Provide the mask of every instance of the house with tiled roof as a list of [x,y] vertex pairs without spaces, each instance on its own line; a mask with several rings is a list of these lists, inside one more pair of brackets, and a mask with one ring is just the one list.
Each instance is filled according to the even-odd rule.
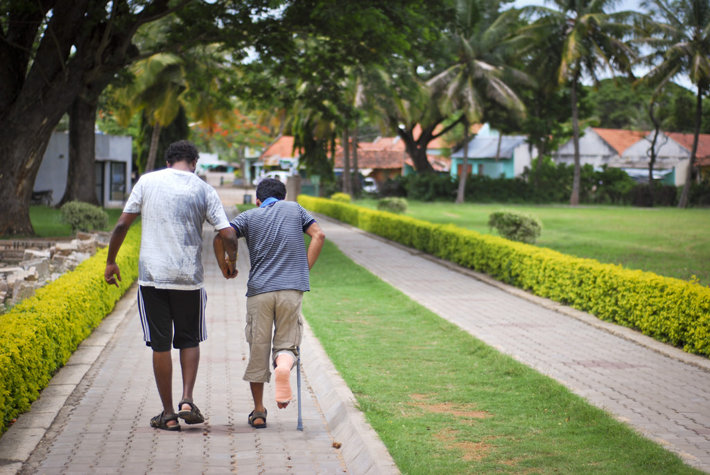
[[[580,161],[582,165],[590,164],[597,168],[606,165],[610,167],[621,168],[634,178],[643,181],[647,178],[653,132],[597,128],[586,128],[580,139]],[[654,165],[654,178],[666,184],[680,186],[685,183],[694,134],[666,132],[659,135],[656,146],[657,161]],[[703,174],[710,176],[710,134],[701,134],[697,154],[698,160],[697,165]],[[573,164],[573,144],[571,139],[552,154],[557,162]]]
[[[696,166],[700,172],[700,177],[710,179],[710,134],[699,134],[698,141],[698,147],[696,153]],[[693,146],[694,134],[684,133],[668,133],[669,137],[683,147],[688,153],[689,158]]]
[[[406,175],[414,170],[413,162],[406,151],[404,142],[398,137],[379,137],[372,142],[358,142],[358,170],[365,176],[371,177],[379,184],[397,176]],[[436,172],[448,172],[450,167],[450,159],[432,152],[426,156]],[[344,152],[342,146],[338,146],[335,153],[334,168],[336,174],[341,173],[344,168]],[[350,152],[351,168],[353,157]]]
[[[478,129],[477,133],[469,142],[467,146],[467,152],[468,174],[487,176],[493,178],[512,178],[520,176],[526,167],[530,167],[531,162],[537,155],[537,151],[529,146],[526,137],[522,135],[503,135],[486,124]],[[464,148],[462,147],[451,155],[452,163],[450,171],[452,177],[460,176],[463,169]]]
[[[645,137],[647,132],[632,131],[617,129],[609,129],[588,127],[579,138],[580,160],[581,165],[590,164],[597,168],[608,165],[612,159],[621,155],[626,149]],[[573,138],[559,147],[557,151],[552,154],[552,158],[559,163],[574,164],[574,149]]]
[[298,161],[300,156],[300,152],[294,149],[294,136],[280,136],[277,140],[264,150],[255,162],[251,164],[250,163],[254,177],[260,177],[268,171],[277,170],[289,171],[294,173],[298,166]]

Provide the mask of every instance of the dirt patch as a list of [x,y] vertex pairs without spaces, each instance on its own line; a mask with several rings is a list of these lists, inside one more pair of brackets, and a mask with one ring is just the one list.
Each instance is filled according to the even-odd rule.
[[440,414],[450,414],[460,418],[473,419],[482,419],[491,417],[491,414],[485,411],[480,411],[474,410],[475,404],[456,404],[448,402],[431,402],[427,396],[422,394],[411,394],[410,397],[414,402],[409,404],[413,406],[428,412]]
[[490,452],[493,447],[492,445],[484,441],[477,442],[467,441],[461,441],[457,440],[458,431],[451,429],[446,429],[434,435],[435,437],[449,446],[460,450],[463,454],[462,459],[466,461],[479,461],[485,458]]

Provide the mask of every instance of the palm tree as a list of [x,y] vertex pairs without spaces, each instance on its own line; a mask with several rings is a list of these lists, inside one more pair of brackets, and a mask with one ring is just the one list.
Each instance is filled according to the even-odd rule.
[[694,172],[702,115],[702,99],[710,89],[710,2],[706,0],[680,0],[674,1],[654,0],[644,2],[644,6],[651,11],[652,37],[647,41],[654,49],[653,55],[661,55],[663,60],[648,72],[645,79],[656,84],[660,88],[679,75],[686,73],[697,89],[693,145],[689,162],[686,179],[678,205],[681,209],[688,205],[689,192]]
[[181,106],[180,96],[186,89],[182,60],[173,54],[165,53],[159,53],[137,62],[130,68],[135,80],[127,86],[116,91],[118,102],[121,106],[117,115],[120,124],[125,125],[130,121],[131,116],[140,111],[145,111],[150,124],[153,128],[148,156],[144,171],[152,171],[155,165],[158,144],[161,128],[170,124],[176,117]]
[[506,65],[507,43],[503,40],[511,33],[511,25],[517,20],[513,15],[498,15],[499,2],[490,2],[488,11],[481,8],[481,2],[476,0],[457,0],[455,4],[455,23],[448,41],[455,55],[455,62],[442,72],[430,79],[428,83],[434,97],[440,97],[442,110],[449,116],[459,111],[464,128],[464,157],[457,195],[456,202],[461,204],[464,200],[465,186],[468,173],[468,148],[469,124],[479,121],[484,115],[487,101],[491,100],[522,115],[524,107],[521,100],[506,82],[504,76],[524,76]]
[[232,100],[220,91],[220,77],[226,73],[225,62],[216,46],[207,45],[185,51],[181,56],[169,53],[158,53],[137,62],[130,68],[134,80],[127,85],[114,91],[114,99],[118,106],[117,117],[120,124],[125,126],[130,120],[131,116],[139,112],[143,112],[152,128],[149,151],[144,171],[151,171],[155,166],[161,130],[172,123],[182,108],[190,119],[210,131],[217,122],[229,121],[233,108]]
[[586,76],[596,81],[599,71],[606,69],[628,72],[635,55],[633,47],[625,39],[631,31],[628,21],[636,14],[627,11],[607,13],[616,0],[549,0],[556,8],[530,6],[521,9],[537,20],[520,30],[521,52],[530,56],[547,55],[556,50],[549,45],[562,44],[561,55],[555,58],[558,85],[569,87],[572,119],[574,152],[574,175],[570,204],[574,206],[579,205],[580,174],[578,93],[582,78]]

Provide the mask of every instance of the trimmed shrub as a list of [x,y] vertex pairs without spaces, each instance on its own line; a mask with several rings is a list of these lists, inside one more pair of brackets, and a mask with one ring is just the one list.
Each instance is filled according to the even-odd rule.
[[349,194],[340,192],[335,192],[337,193],[332,194],[330,198],[331,199],[338,202],[345,203],[350,203],[351,201],[351,197]]
[[406,199],[402,198],[392,197],[387,198],[383,198],[378,201],[377,208],[380,210],[387,211],[392,213],[401,214],[406,212],[408,204]]
[[349,223],[369,232],[414,248],[465,267],[485,273],[503,282],[529,291],[535,294],[593,314],[599,318],[630,327],[659,340],[682,348],[688,352],[710,356],[710,289],[697,283],[657,275],[650,272],[625,269],[620,266],[566,255],[555,251],[459,228],[453,225],[440,225],[393,214],[301,195],[298,202],[313,212],[326,214],[338,207],[347,207]]
[[103,230],[108,225],[108,215],[101,207],[95,206],[88,203],[76,201],[72,201],[64,204],[60,209],[63,220],[71,226],[73,232],[82,231]]
[[0,432],[6,430],[10,421],[22,412],[27,411],[57,370],[64,365],[77,347],[113,308],[115,304],[137,278],[140,241],[140,225],[132,227],[123,244],[117,260],[121,269],[122,280],[117,287],[105,283],[103,276],[108,249],[102,249],[71,271],[36,291],[35,295],[22,301],[0,318]]
[[515,241],[534,244],[541,233],[542,226],[538,219],[529,215],[512,211],[500,211],[489,214],[488,227],[495,228],[502,237]]

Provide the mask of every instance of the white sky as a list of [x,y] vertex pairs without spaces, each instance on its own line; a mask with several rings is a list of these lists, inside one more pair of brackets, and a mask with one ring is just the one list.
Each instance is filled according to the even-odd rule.
[[[616,9],[619,10],[635,10],[640,9],[641,0],[620,0]],[[514,6],[518,7],[530,5],[545,5],[544,0],[514,0]]]

